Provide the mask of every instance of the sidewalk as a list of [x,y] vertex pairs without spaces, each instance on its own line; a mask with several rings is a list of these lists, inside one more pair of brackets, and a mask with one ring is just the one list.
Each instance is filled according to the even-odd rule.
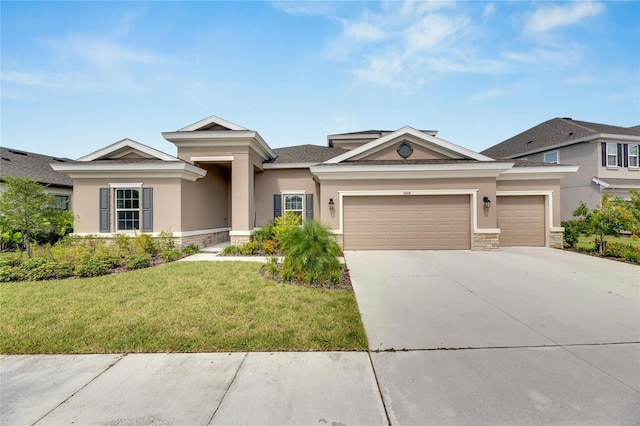
[[0,425],[17,425],[107,424],[112,425],[210,425],[252,424],[291,425],[383,425],[388,423],[369,355],[362,352],[310,353],[219,353],[173,354],[85,355],[45,355],[1,356],[0,380],[1,386]]

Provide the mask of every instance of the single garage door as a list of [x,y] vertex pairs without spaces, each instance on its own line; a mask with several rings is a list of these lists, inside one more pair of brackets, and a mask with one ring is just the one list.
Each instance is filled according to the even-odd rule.
[[497,199],[497,224],[501,231],[500,236],[500,246],[545,246],[545,229],[544,196],[499,196]]
[[466,195],[439,196],[358,196],[344,197],[344,236],[344,249],[349,250],[416,249],[470,249],[470,197]]

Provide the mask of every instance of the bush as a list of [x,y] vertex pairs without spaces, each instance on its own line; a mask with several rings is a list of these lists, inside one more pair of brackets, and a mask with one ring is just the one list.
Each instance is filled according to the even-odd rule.
[[282,238],[291,231],[297,228],[301,225],[302,220],[301,216],[296,214],[292,212],[287,212],[282,216],[278,217],[274,219],[273,226],[273,241],[274,239],[280,248],[282,242]]
[[25,274],[27,280],[36,281],[51,279],[58,277],[57,272],[57,263],[52,261],[47,261],[34,268],[31,269],[27,272]]
[[93,254],[86,254],[81,257],[75,269],[76,276],[85,277],[93,277],[107,274],[109,270],[118,265],[118,261],[114,261],[114,256],[109,256]]
[[20,281],[25,279],[25,275],[22,269],[18,267],[14,266],[0,266],[0,282]]
[[132,270],[146,268],[151,266],[151,255],[146,253],[136,253],[138,254],[133,254],[127,257],[124,262],[124,267],[129,270]]
[[11,267],[18,266],[21,264],[21,257],[19,253],[7,253],[0,256],[0,267],[7,266]]
[[190,255],[200,253],[201,251],[200,247],[194,244],[192,244],[190,245],[185,247],[181,250],[184,255]]
[[330,277],[342,268],[337,258],[341,251],[329,229],[316,220],[306,220],[301,227],[294,227],[282,236],[281,242],[284,255],[283,270],[291,270],[296,279],[309,283],[321,281],[329,281]]
[[170,251],[175,250],[175,239],[174,234],[170,232],[162,231],[156,239],[156,247],[158,252]]
[[254,241],[250,242],[248,242],[243,244],[240,249],[240,254],[245,256],[250,255],[256,254],[258,251],[258,243]]
[[180,258],[181,256],[181,252],[177,250],[173,249],[166,249],[168,250],[164,250],[160,253],[160,257],[165,261],[163,262],[171,262],[176,260]]
[[260,245],[263,245],[266,241],[273,240],[276,236],[275,230],[274,221],[268,222],[268,224],[257,230],[255,232],[253,236],[254,240]]
[[277,258],[275,257],[269,257],[267,258],[266,269],[266,273],[267,277],[273,278],[277,276],[278,274],[278,267]]
[[277,249],[277,245],[276,241],[275,241],[271,239],[264,241],[261,245],[261,246],[265,253],[272,254],[276,253]]
[[571,248],[575,248],[580,236],[581,230],[582,225],[580,221],[576,220],[568,220],[570,221],[565,221],[560,224],[564,227],[563,242],[565,247]]
[[26,260],[22,262],[20,266],[23,271],[28,272],[41,266],[47,263],[47,260],[41,257],[37,257],[35,258],[31,258]]
[[145,253],[151,255],[156,254],[156,248],[152,237],[148,234],[141,234],[136,236],[133,240],[133,244],[135,248],[137,253]]
[[221,253],[224,256],[230,256],[239,255],[242,247],[233,245],[227,245],[229,246],[224,247]]

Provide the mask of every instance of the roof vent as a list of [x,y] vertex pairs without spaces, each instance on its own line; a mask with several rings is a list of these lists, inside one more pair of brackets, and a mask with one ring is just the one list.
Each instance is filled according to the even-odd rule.
[[64,159],[56,158],[54,156],[53,160],[57,162],[61,162],[62,163],[66,161]]
[[12,150],[9,150],[9,152],[15,154],[20,155],[27,156],[28,154],[24,152]]
[[8,158],[2,157],[1,159],[5,161],[12,161]]
[[530,144],[534,141],[532,140],[530,140],[526,143],[529,144]]
[[574,133],[575,132],[570,132],[569,134],[571,137]]
[[564,120],[572,120],[572,118],[570,117],[563,117]]

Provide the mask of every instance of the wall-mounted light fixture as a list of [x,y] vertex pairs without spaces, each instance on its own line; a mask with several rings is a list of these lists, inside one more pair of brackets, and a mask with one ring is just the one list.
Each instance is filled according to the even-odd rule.
[[491,205],[491,200],[486,196],[483,197],[484,208],[489,209]]
[[335,204],[333,198],[330,198],[329,203],[328,202],[330,211],[334,211],[335,207]]

